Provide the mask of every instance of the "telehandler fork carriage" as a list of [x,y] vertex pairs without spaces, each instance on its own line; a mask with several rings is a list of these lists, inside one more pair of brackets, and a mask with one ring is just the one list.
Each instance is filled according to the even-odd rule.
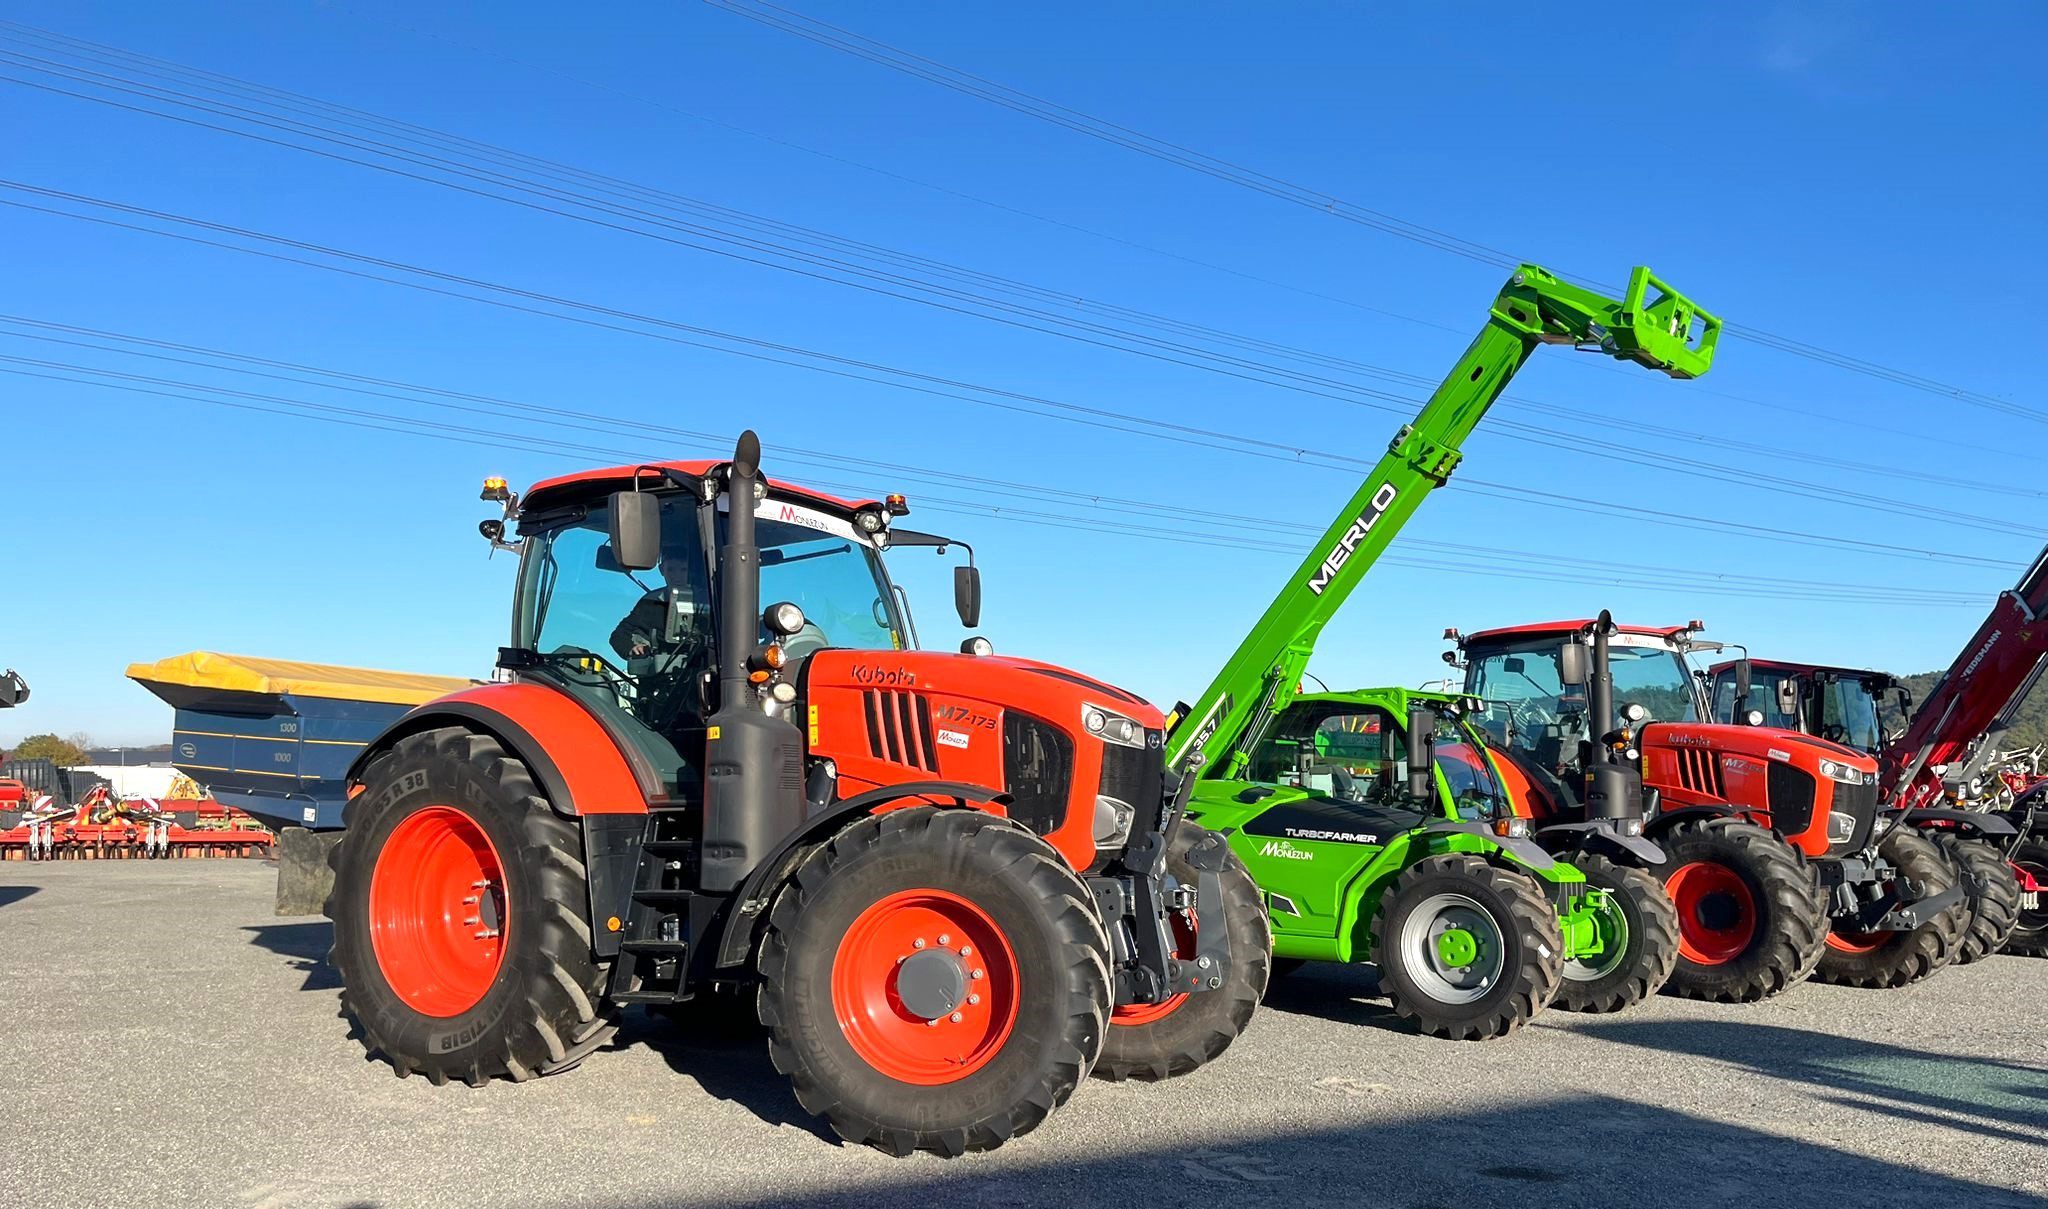
[[[1656,860],[1656,848],[1618,827],[1570,846],[1574,854],[1601,838],[1616,856],[1600,866],[1601,886],[1527,841],[1497,787],[1491,756],[1470,736],[1457,700],[1388,690],[1303,697],[1299,686],[1321,631],[1431,492],[1446,483],[1462,459],[1461,446],[1537,346],[1559,343],[1612,356],[1685,380],[1710,368],[1722,322],[1639,266],[1620,300],[1562,282],[1536,265],[1522,265],[1499,291],[1484,326],[1413,421],[1395,433],[1385,454],[1192,706],[1177,707],[1165,759],[1197,779],[1188,817],[1222,832],[1257,882],[1240,893],[1264,891],[1279,959],[1376,960],[1396,1008],[1432,1034],[1489,1038],[1513,1029],[1551,999],[1561,979],[1601,985],[1581,1006],[1612,1009],[1654,991],[1671,967],[1668,908],[1645,875],[1614,862]],[[1266,970],[1243,962],[1231,994],[1182,1011],[1196,1019],[1258,996]],[[1376,738],[1356,743],[1324,732],[1330,726],[1357,726]],[[1624,774],[1602,774],[1602,791],[1626,795]]]
[[[1038,1126],[1095,1066],[1112,1012],[1143,1016],[1215,997],[1245,962],[1264,963],[1219,887],[1236,862],[1220,845],[1175,845],[1185,786],[1160,763],[1165,719],[1136,695],[1057,666],[993,654],[977,639],[958,655],[920,652],[881,558],[904,500],[849,502],[763,478],[751,431],[728,462],[621,466],[545,481],[519,499],[498,479],[484,490],[506,513],[480,527],[493,546],[520,554],[512,640],[499,654],[500,681],[444,696],[407,714],[357,759],[329,902],[345,1012],[397,1074],[476,1083],[565,1071],[604,1045],[625,1005],[665,1006],[718,990],[748,997],[800,1102],[848,1139],[896,1153],[985,1150]],[[958,592],[963,624],[974,625],[980,586],[970,566]],[[1191,950],[1177,945],[1179,920],[1216,921]],[[1177,1074],[1222,1051],[1234,1029],[1162,1074]]]

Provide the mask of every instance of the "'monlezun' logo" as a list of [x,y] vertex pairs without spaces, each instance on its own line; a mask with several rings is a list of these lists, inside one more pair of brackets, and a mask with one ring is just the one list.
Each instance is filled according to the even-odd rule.
[[1263,845],[1260,851],[1260,856],[1289,860],[1310,861],[1314,859],[1314,852],[1297,848],[1287,840],[1272,840]]

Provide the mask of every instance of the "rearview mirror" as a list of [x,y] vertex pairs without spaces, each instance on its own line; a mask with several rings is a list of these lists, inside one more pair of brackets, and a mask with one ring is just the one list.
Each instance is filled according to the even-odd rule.
[[954,567],[954,578],[956,610],[962,625],[970,629],[979,625],[981,612],[981,582],[978,568],[970,564]]
[[610,545],[613,558],[621,569],[628,571],[650,570],[659,564],[661,551],[659,498],[650,493],[627,491],[614,493],[610,498]]
[[1586,684],[1590,678],[1589,653],[1587,646],[1583,643],[1573,640],[1563,644],[1559,652],[1559,677],[1561,684],[1574,686]]
[[29,698],[30,692],[28,685],[14,670],[8,669],[0,678],[0,708],[7,708],[19,705]]
[[1800,694],[1797,680],[1790,678],[1778,680],[1776,687],[1779,712],[1784,716],[1796,718],[1799,713],[1800,703]]

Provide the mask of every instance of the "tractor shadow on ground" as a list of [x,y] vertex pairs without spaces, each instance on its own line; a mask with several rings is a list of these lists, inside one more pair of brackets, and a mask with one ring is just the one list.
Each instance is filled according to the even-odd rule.
[[740,1006],[720,1000],[707,1004],[685,1003],[667,1012],[628,1010],[610,1048],[644,1045],[658,1054],[671,1069],[698,1084],[706,1094],[740,1107],[768,1125],[794,1127],[836,1147],[845,1144],[822,1120],[802,1110],[786,1077],[775,1070],[767,1053],[767,1032]]
[[1420,1036],[1418,1028],[1397,1016],[1380,992],[1378,972],[1373,966],[1312,962],[1289,974],[1272,978],[1262,1008],[1349,1025],[1365,1025],[1404,1035]]
[[1042,1134],[1015,1141],[996,1154],[945,1162],[919,1157],[883,1168],[851,1164],[837,1185],[757,1199],[704,1197],[699,1189],[679,1188],[670,1196],[614,1202],[615,1209],[717,1203],[724,1209],[766,1209],[800,1203],[807,1209],[957,1209],[961,1206],[1064,1209],[1105,1204],[1142,1205],[1148,1209],[1357,1206],[1367,1209],[1464,1209],[1481,1206],[1554,1209],[1628,1205],[1644,1209],[1736,1205],[1759,1209],[1793,1209],[1823,1200],[1833,1209],[1890,1209],[1913,1205],[1969,1206],[1973,1209],[2045,1209],[2048,1197],[1945,1175],[1758,1128],[1710,1120],[1666,1107],[1592,1094],[1565,1095],[1471,1111],[1437,1111],[1273,1132],[1183,1133],[1135,1128],[1077,1157],[1070,1126],[1057,1115]]
[[1697,1056],[1742,1067],[1758,1076],[1813,1087],[1829,1102],[1932,1126],[2048,1149],[2048,1110],[2039,1105],[2048,1098],[2048,1069],[1999,1059],[1935,1053],[1889,1043],[1837,1036],[1825,1032],[1735,1020],[1649,1021],[1624,1018],[1581,1019],[1572,1031],[1608,1042]]
[[305,980],[299,989],[303,991],[328,991],[338,989],[343,985],[339,975],[327,962],[327,955],[332,943],[332,924],[324,920],[316,922],[264,924],[242,929],[251,935],[251,943],[290,960],[294,969],[304,974]]
[[23,900],[39,892],[42,887],[31,885],[0,885],[0,908],[7,907]]

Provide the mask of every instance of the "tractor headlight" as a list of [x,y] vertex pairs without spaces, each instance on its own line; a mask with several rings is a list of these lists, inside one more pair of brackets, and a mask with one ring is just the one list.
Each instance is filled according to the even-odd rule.
[[1857,824],[1856,818],[1851,814],[1835,811],[1829,813],[1828,824],[1828,837],[1831,845],[1846,843],[1854,836]]
[[1093,821],[1093,842],[1097,849],[1121,849],[1126,843],[1135,818],[1135,807],[1109,795],[1098,795],[1095,801]]
[[1101,738],[1107,742],[1129,747],[1145,747],[1147,742],[1144,728],[1132,719],[1094,705],[1084,705],[1082,711],[1083,727],[1091,734]]
[[805,617],[800,606],[791,601],[783,601],[770,605],[764,612],[763,622],[772,632],[785,637],[794,635],[801,631],[805,624]]
[[855,523],[862,532],[871,535],[880,533],[886,525],[883,514],[879,511],[871,509],[863,509],[855,513]]
[[1852,765],[1825,758],[1819,762],[1819,770],[1822,775],[1834,781],[1852,785],[1860,785],[1870,779],[1869,774]]

